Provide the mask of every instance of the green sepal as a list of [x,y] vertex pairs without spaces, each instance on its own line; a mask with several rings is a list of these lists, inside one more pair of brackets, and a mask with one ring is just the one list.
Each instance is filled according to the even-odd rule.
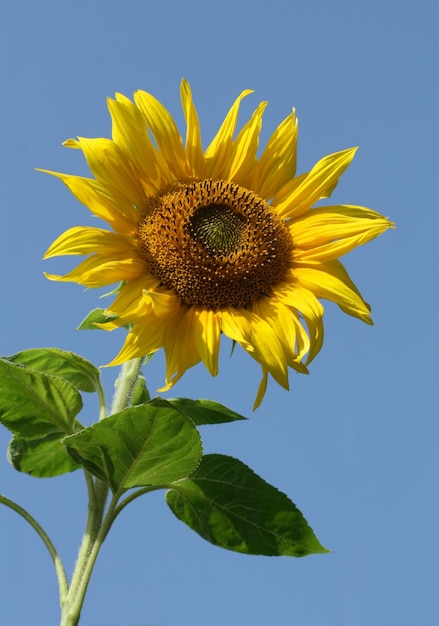
[[95,324],[104,324],[117,319],[118,315],[106,314],[104,313],[105,309],[97,308],[89,312],[89,313],[82,321],[77,328],[77,330],[98,330],[101,328]]
[[100,383],[100,372],[91,362],[74,353],[56,348],[36,348],[23,351],[8,357],[3,358],[14,363],[22,365],[29,369],[58,376],[67,380],[78,389],[87,392],[95,392]]
[[11,440],[8,447],[8,460],[16,470],[26,473],[34,477],[43,478],[53,477],[68,473],[80,468],[81,466],[74,461],[62,440],[66,435],[61,431],[54,431],[46,436],[34,439],[26,439],[15,435]]
[[114,492],[149,485],[166,485],[186,477],[194,471],[200,462],[202,451],[201,440],[198,432],[191,420],[165,400],[157,398],[138,406],[131,407],[105,419],[64,440],[67,447],[74,460],[84,465],[89,471],[107,484]]
[[70,434],[74,432],[75,417],[79,413],[83,405],[81,395],[73,385],[64,378],[28,369],[22,365],[16,364],[8,360],[0,359],[0,422],[16,435],[28,439],[43,437],[55,431],[61,430],[65,434]]
[[292,556],[299,557],[315,553],[329,552],[321,545],[301,513],[289,498],[258,476],[242,462],[234,458],[217,454],[204,456],[198,468],[190,478],[180,482],[166,494],[167,503],[176,516],[205,539],[213,544],[223,548],[242,553],[272,556]]
[[202,399],[194,400],[186,398],[175,398],[167,400],[173,405],[186,415],[197,425],[201,425],[225,423],[240,420],[246,420],[246,418],[217,402],[206,399]]
[[137,379],[133,392],[131,399],[131,405],[136,406],[144,403],[150,401],[150,395],[146,385],[146,380],[144,376],[140,374]]

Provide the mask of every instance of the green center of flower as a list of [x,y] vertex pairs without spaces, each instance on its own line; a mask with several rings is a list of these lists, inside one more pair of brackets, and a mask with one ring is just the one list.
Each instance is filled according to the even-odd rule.
[[145,261],[151,274],[159,278],[164,286],[174,290],[185,304],[204,306],[213,310],[224,307],[247,307],[264,294],[271,295],[273,287],[285,278],[285,274],[291,258],[292,241],[287,227],[265,200],[237,184],[220,180],[205,179],[173,184],[149,200],[139,224],[140,255]]
[[242,215],[236,212],[227,205],[221,205],[214,204],[202,207],[190,218],[190,228],[192,237],[203,245],[207,253],[214,257],[233,252],[239,245],[242,233],[245,228],[245,221]]

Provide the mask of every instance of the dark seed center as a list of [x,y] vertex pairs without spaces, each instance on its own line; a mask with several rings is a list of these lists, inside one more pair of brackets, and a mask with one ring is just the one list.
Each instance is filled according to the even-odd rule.
[[190,219],[190,228],[192,239],[202,244],[206,250],[206,252],[212,256],[220,256],[231,252],[237,250],[245,227],[245,220],[242,215],[234,212],[228,205],[212,204],[205,207],[200,207]]
[[287,226],[264,199],[238,184],[221,180],[204,179],[176,183],[149,199],[140,220],[138,233],[139,241],[139,253],[146,263],[150,273],[160,279],[163,286],[174,290],[183,303],[205,307],[214,310],[224,307],[248,307],[263,295],[270,295],[274,286],[283,280],[291,260],[292,240]]

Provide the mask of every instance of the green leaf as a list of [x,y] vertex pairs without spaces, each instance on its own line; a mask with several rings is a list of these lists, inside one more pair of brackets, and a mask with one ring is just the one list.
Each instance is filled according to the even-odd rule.
[[241,553],[275,556],[303,556],[314,553],[324,553],[329,551],[322,547],[301,513],[286,495],[267,483],[239,460],[223,455],[214,454],[204,456],[198,468],[190,478],[177,484],[166,495],[167,503],[176,516],[208,541],[221,547]]
[[78,391],[65,379],[32,370],[6,360],[0,359],[0,421],[12,432],[27,439],[32,438],[42,437],[54,431],[60,430],[67,434],[71,434],[74,429],[75,417],[82,408],[82,400]]
[[201,399],[195,400],[184,398],[168,399],[168,401],[191,419],[197,425],[215,424],[224,423],[240,420],[245,420],[247,419],[221,404],[207,399]]
[[15,436],[11,439],[8,449],[8,458],[13,467],[17,470],[39,478],[53,477],[76,470],[82,466],[75,462],[69,454],[65,445],[62,441],[66,434],[61,431],[57,431],[40,438],[30,440]]
[[9,361],[26,366],[27,368],[48,374],[53,374],[67,380],[80,390],[88,392],[94,392],[99,385],[100,374],[98,369],[90,362],[77,354],[55,348],[36,348],[26,350],[5,358]]
[[82,463],[89,471],[109,485],[114,492],[140,486],[168,484],[186,477],[194,471],[200,460],[202,453],[201,441],[198,431],[189,419],[169,403],[161,399],[154,399],[147,403],[126,409],[95,424],[79,433],[65,439],[67,447],[75,460]]
[[104,309],[100,308],[96,308],[89,313],[80,324],[77,328],[77,330],[100,330],[100,328],[94,324],[104,324],[115,319],[117,319],[118,315],[110,315],[104,313]]

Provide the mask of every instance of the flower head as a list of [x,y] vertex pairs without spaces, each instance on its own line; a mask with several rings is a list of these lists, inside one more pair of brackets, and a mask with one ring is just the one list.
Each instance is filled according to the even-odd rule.
[[106,221],[112,230],[77,226],[65,232],[50,246],[44,258],[60,255],[87,255],[87,259],[65,276],[47,275],[51,280],[76,282],[89,287],[102,287],[122,280],[117,296],[107,311],[118,317],[104,326],[110,330],[129,323],[131,329],[122,348],[110,366],[163,349],[166,355],[166,390],[172,386],[187,369],[202,361],[213,376],[217,374],[221,332],[239,344],[262,366],[262,377],[254,407],[259,405],[265,392],[268,374],[287,389],[289,368],[306,374],[306,366],[320,350],[323,340],[323,298],[337,303],[343,311],[371,324],[370,311],[338,258],[393,226],[387,219],[367,208],[351,205],[314,206],[319,199],[328,198],[356,153],[354,147],[322,158],[309,172],[296,176],[297,121],[294,111],[278,126],[259,157],[258,146],[265,102],[261,103],[235,137],[240,102],[252,91],[244,91],[236,100],[210,145],[203,151],[199,121],[188,82],[181,81],[181,99],[186,122],[186,137],[184,143],[171,115],[151,94],[141,91],[134,93],[134,102],[120,94],[107,101],[112,120],[112,139],[69,139],[64,145],[82,150],[94,178],[49,172],[63,181],[71,191],[96,216]]

